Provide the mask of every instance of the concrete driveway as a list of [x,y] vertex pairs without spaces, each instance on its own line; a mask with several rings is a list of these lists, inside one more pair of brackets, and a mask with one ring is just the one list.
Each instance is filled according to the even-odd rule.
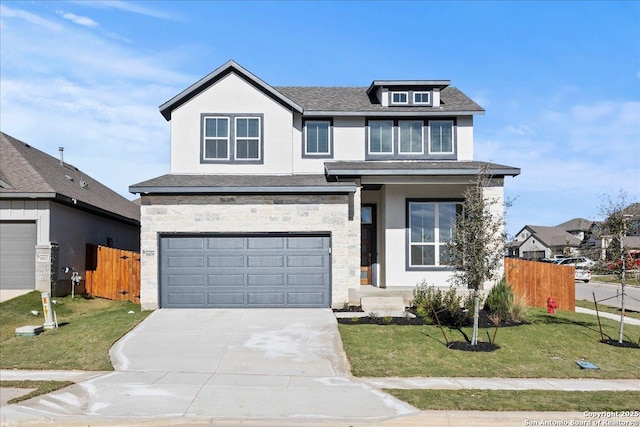
[[256,309],[210,310],[162,309],[153,313],[137,327],[115,344],[110,353],[116,372],[81,382],[71,387],[3,409],[3,421],[30,422],[43,420],[129,422],[148,420],[182,423],[224,419],[231,420],[264,420],[301,421],[338,420],[379,421],[387,418],[417,413],[416,409],[351,377],[333,313],[328,309]]

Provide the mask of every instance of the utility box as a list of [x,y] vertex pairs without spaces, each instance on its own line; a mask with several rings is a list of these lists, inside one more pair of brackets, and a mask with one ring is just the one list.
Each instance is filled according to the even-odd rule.
[[16,336],[25,337],[34,337],[38,335],[44,331],[44,330],[43,326],[39,326],[29,325],[28,326],[24,326],[22,327],[16,328],[15,333]]

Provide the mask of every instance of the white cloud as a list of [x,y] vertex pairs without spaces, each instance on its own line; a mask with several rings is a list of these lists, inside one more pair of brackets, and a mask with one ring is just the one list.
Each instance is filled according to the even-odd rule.
[[132,1],[119,1],[114,0],[104,1],[88,1],[85,0],[81,1],[75,1],[74,3],[79,5],[100,8],[109,8],[151,17],[166,20],[176,20],[176,17],[168,13],[158,10],[149,8]]
[[92,19],[88,17],[80,16],[75,15],[75,14],[58,10],[56,13],[65,19],[66,19],[79,25],[91,28],[99,27],[99,24]]
[[56,23],[43,18],[39,16],[22,10],[9,8],[3,5],[0,5],[0,15],[4,18],[18,18],[27,22],[31,24],[44,27],[52,31],[58,31],[62,29],[62,26]]
[[576,120],[581,121],[590,121],[605,117],[613,112],[615,105],[611,100],[607,102],[599,102],[592,105],[577,105],[573,107],[572,111],[572,115]]
[[512,125],[508,125],[505,129],[507,132],[512,134],[524,136],[522,135],[535,135],[535,130],[530,127],[527,125],[518,125],[516,126]]

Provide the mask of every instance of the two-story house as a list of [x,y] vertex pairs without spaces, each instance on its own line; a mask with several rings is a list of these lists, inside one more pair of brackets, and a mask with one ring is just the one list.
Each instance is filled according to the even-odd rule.
[[446,248],[465,189],[474,182],[481,168],[487,166],[494,179],[487,195],[498,201],[495,212],[502,215],[503,177],[519,175],[517,168],[473,160],[473,117],[485,111],[446,80],[376,80],[368,87],[273,87],[231,60],[159,107],[161,113],[171,124],[171,173],[130,187],[130,191],[141,194],[142,308],[175,307],[341,307],[347,301],[349,290],[367,286],[386,288],[413,286],[424,279],[437,286],[447,286],[453,271],[446,261]]

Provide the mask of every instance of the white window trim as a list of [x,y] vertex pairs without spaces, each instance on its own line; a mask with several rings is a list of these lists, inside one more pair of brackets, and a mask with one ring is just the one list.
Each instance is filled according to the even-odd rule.
[[[305,156],[322,156],[324,157],[332,155],[331,148],[331,129],[332,125],[330,120],[306,120],[305,123],[304,130],[305,134],[304,153]],[[328,137],[327,146],[327,152],[309,152],[308,149],[309,140],[308,127],[309,123],[323,123],[328,125],[327,131],[327,139]]]
[[[235,135],[234,135],[235,159],[241,161],[261,161],[261,149],[260,145],[261,137],[261,117],[252,117],[236,116],[234,122]],[[253,140],[257,141],[258,149],[258,157],[254,158],[237,158],[238,148],[238,139],[245,140]],[[251,119],[258,120],[258,137],[238,137],[237,132],[239,119]]]
[[[387,156],[395,154],[394,146],[395,142],[394,131],[394,124],[393,120],[370,120],[367,125],[368,131],[368,142],[367,146],[368,154],[372,156]],[[372,141],[371,134],[371,123],[391,123],[391,151],[383,151],[375,152],[371,151],[371,145]]]
[[[409,103],[409,93],[406,91],[394,91],[390,92],[390,104],[393,105],[408,105]],[[394,95],[396,95],[397,94],[404,94],[405,96],[405,102],[395,102],[394,99]]]
[[[441,154],[446,155],[455,153],[455,126],[453,120],[431,120],[428,124],[428,154]],[[451,151],[432,151],[431,128],[432,123],[451,123],[451,139],[452,137],[451,146]]]
[[[413,92],[413,104],[416,105],[430,105],[431,103],[431,92],[427,91],[416,91],[418,92]],[[427,96],[427,101],[417,101],[416,99],[416,95],[423,95],[426,94]]]
[[[203,146],[203,160],[230,160],[230,136],[231,130],[230,125],[230,121],[229,117],[219,116],[204,116],[203,119],[203,129],[205,129],[202,142]],[[213,119],[219,120],[222,119],[227,122],[227,134],[226,138],[216,137],[206,137],[206,121]],[[206,157],[206,144],[207,140],[213,141],[216,140],[226,140],[227,150],[226,149],[227,155],[225,158],[219,157]]]
[[[424,122],[417,120],[404,120],[398,122],[398,153],[404,155],[416,155],[424,153]],[[401,124],[403,123],[419,123],[421,126],[421,132],[420,130],[421,140],[420,142],[421,146],[420,151],[415,152],[411,151],[402,151],[402,139]]]
[[[429,202],[411,201],[408,203],[409,231],[409,237],[408,242],[409,244],[407,257],[408,261],[408,267],[413,268],[449,267],[449,264],[440,264],[440,246],[446,245],[448,242],[440,242],[439,221],[440,223],[440,205],[445,204],[452,204],[450,203],[458,204],[458,202],[450,202],[446,201],[436,202]],[[411,205],[416,204],[431,204],[435,205],[434,214],[434,242],[412,242],[411,237],[411,231],[412,227],[411,220]],[[434,246],[434,265],[412,264],[411,252],[413,246]]]

